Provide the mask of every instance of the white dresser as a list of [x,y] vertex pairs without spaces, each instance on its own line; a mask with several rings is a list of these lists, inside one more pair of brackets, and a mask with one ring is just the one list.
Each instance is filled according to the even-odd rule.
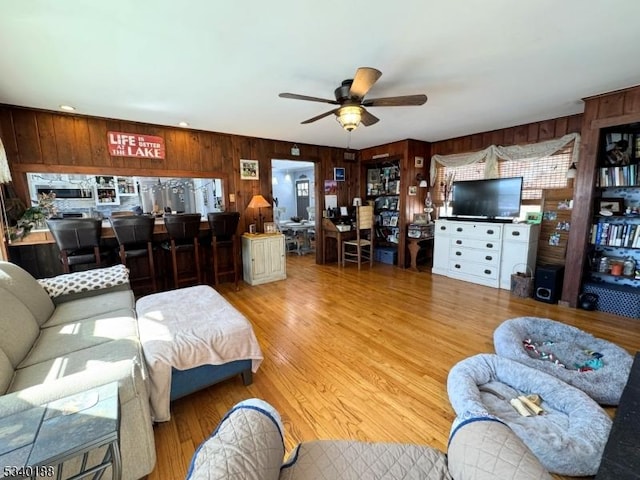
[[437,220],[435,228],[433,264],[432,273],[497,288],[510,289],[511,274],[520,271],[534,272],[539,230],[539,225],[464,221]]
[[250,285],[257,285],[274,281],[286,279],[285,237],[281,234],[243,234],[242,239],[243,280]]

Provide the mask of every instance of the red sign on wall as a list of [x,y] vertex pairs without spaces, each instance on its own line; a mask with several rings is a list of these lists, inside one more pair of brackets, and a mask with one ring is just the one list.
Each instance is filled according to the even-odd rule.
[[165,159],[165,150],[164,139],[157,136],[145,135],[119,132],[107,131],[109,154],[113,156],[135,157],[161,159]]

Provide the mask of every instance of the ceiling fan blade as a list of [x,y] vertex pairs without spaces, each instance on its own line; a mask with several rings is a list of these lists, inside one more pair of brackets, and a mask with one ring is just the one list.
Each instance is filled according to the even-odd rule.
[[336,100],[324,99],[322,98],[309,96],[290,93],[280,93],[278,97],[285,98],[310,101],[325,103],[327,103],[336,105],[340,104]]
[[357,70],[351,86],[349,94],[351,98],[355,98],[362,99],[379,78],[382,74],[380,71],[374,68],[366,67],[362,67]]
[[365,126],[369,126],[374,124],[378,122],[380,118],[378,118],[367,111],[367,110],[363,109],[362,111],[361,118],[361,123]]
[[336,113],[339,109],[340,108],[337,108],[314,117],[304,121],[300,123],[303,124],[308,124],[316,121],[328,116]]
[[427,96],[422,94],[413,95],[390,97],[371,99],[364,100],[362,103],[363,106],[372,107],[397,106],[414,106],[423,105],[427,100]]

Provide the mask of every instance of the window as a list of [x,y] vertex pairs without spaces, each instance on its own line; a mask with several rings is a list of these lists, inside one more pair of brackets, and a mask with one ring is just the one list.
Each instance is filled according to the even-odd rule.
[[[567,187],[566,173],[570,165],[573,151],[573,142],[566,147],[553,155],[533,161],[507,161],[499,160],[499,177],[503,178],[523,176],[523,187],[522,202],[523,206],[530,205],[541,205],[542,189],[563,188]],[[459,167],[450,167],[438,166],[433,197],[438,203],[444,203],[443,192],[440,186],[449,172],[455,172],[454,181],[475,180],[484,178],[485,161]]]

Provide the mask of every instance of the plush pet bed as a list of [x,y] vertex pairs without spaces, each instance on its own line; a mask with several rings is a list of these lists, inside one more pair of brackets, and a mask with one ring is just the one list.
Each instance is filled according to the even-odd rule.
[[[611,420],[604,410],[585,393],[546,373],[506,358],[491,354],[479,354],[459,362],[449,373],[447,388],[450,401],[459,418],[492,416],[508,425],[537,457],[545,468],[553,473],[574,476],[596,475],[611,426]],[[518,413],[511,404],[511,400],[523,395],[537,395],[542,399],[540,406],[545,413],[525,417]]]
[[521,317],[505,321],[494,331],[494,347],[497,354],[551,374],[585,392],[598,403],[605,405],[618,405],[622,392],[627,381],[633,360],[631,355],[620,347],[606,340],[597,338],[575,327],[548,319],[533,317]]

